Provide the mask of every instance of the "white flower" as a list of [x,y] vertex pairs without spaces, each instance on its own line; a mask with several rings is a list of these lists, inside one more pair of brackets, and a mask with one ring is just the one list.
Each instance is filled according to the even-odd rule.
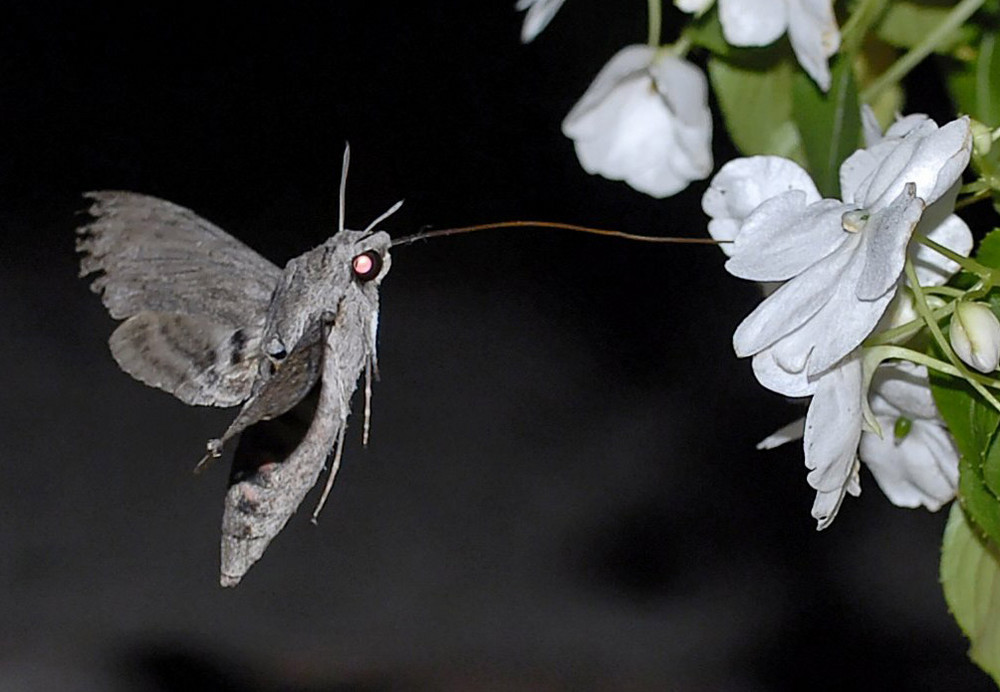
[[[802,67],[825,92],[829,89],[831,78],[827,61],[839,48],[840,37],[833,11],[833,0],[718,0],[719,14],[723,35],[727,42],[735,46],[764,46],[772,43],[786,32],[797,59]],[[691,13],[704,11],[712,0],[674,0],[679,9]]]
[[516,11],[527,11],[522,27],[521,39],[522,43],[530,43],[545,28],[561,7],[565,0],[518,0],[515,6]]
[[[883,492],[893,504],[903,507],[925,507],[934,512],[955,496],[958,479],[958,451],[936,409],[927,378],[926,368],[907,362],[899,362],[880,367],[874,378],[870,400],[872,409],[883,432],[881,437],[871,432],[863,432],[859,452]],[[896,434],[897,424],[902,419],[910,428],[900,436]]]
[[[821,199],[806,175],[789,162],[777,166],[772,157],[754,157],[741,164],[740,179],[746,181],[779,175],[766,183],[767,192],[788,189],[765,200],[740,222],[726,267],[735,276],[761,282],[783,280],[784,284],[764,301],[741,324],[734,335],[734,348],[739,356],[753,356],[754,372],[762,385],[790,397],[813,395],[817,377],[851,352],[871,333],[896,293],[913,230],[922,219],[930,234],[964,254],[972,244],[969,230],[951,211],[959,177],[969,160],[971,141],[967,117],[939,128],[927,118],[901,136],[890,135],[872,147],[855,152],[840,168],[844,201]],[[739,209],[727,218],[735,222],[752,201],[748,184],[737,185],[730,176],[713,183],[703,203],[707,209]],[[920,249],[913,251],[921,282],[938,283],[954,271],[954,265]]]
[[692,181],[707,177],[712,168],[711,141],[712,122],[707,102],[707,82],[703,73],[694,65],[671,54],[645,45],[633,45],[620,50],[605,66],[562,124],[563,133],[574,141],[577,155],[585,171],[615,180],[622,180],[637,190],[658,198],[674,194],[683,189]]
[[964,362],[983,373],[990,373],[997,369],[1000,359],[1000,322],[987,304],[979,302],[958,302],[950,323],[949,340],[955,352]]
[[817,521],[817,529],[821,530],[833,523],[846,492],[856,496],[860,494],[857,451],[863,428],[862,399],[864,395],[861,358],[856,351],[836,367],[823,374],[817,381],[814,395],[807,412],[803,439],[805,464],[809,471],[806,481],[817,491],[811,514]]
[[[803,436],[809,484],[817,491],[812,510],[819,531],[827,527],[834,521],[845,494],[860,495],[859,458],[865,462],[882,491],[893,504],[903,507],[924,506],[934,512],[955,496],[958,477],[958,452],[934,405],[925,368],[908,362],[891,363],[880,366],[873,379],[870,397],[871,408],[882,431],[881,436],[865,428],[861,405],[863,393],[863,373],[859,356],[857,351],[819,378],[806,418],[795,421],[762,441],[757,448],[767,450]],[[895,435],[897,422],[903,418],[911,427],[902,438]]]
[[[899,119],[884,135],[866,123],[869,147],[853,154],[840,169],[844,201],[822,199],[806,173],[790,162],[767,156],[732,161],[719,171],[702,201],[711,218],[710,231],[716,239],[733,239],[726,267],[735,275],[758,281],[784,281],[738,328],[733,341],[738,356],[752,355],[755,374],[764,386],[789,396],[812,396],[807,416],[764,440],[759,447],[770,448],[802,436],[809,483],[817,492],[812,512],[822,530],[832,522],[846,493],[860,493],[858,447],[890,500],[900,505],[936,508],[954,493],[954,483],[932,482],[936,468],[943,479],[951,479],[947,437],[934,415],[907,400],[874,391],[872,407],[877,421],[890,430],[901,415],[914,423],[910,435],[891,444],[864,429],[864,384],[860,344],[875,328],[912,316],[905,300],[897,303],[898,314],[884,314],[898,292],[903,263],[909,252],[921,285],[943,285],[959,265],[909,240],[914,228],[965,256],[972,248],[970,229],[952,213],[961,173],[969,159],[971,143],[968,119],[959,119],[941,128],[922,115]],[[903,454],[911,455],[909,462],[891,461]]]

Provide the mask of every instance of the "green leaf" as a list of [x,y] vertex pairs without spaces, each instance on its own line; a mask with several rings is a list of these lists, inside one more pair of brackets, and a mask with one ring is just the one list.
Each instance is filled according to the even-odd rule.
[[994,546],[981,540],[967,521],[963,510],[954,502],[943,537],[940,577],[949,609],[970,642],[970,658],[1000,684],[1000,566]]
[[[993,514],[1000,520],[1000,506],[995,498],[1000,497],[1000,434],[995,433],[983,460],[982,469],[982,478],[985,488],[994,499]],[[1000,537],[1000,531],[996,534]],[[992,536],[994,532],[990,532]]]
[[823,196],[839,198],[839,168],[841,163],[859,147],[862,129],[857,89],[851,68],[851,61],[840,55],[831,66],[831,87],[825,95],[806,74],[799,72],[794,79],[793,94],[793,116],[801,136],[809,171]]
[[768,51],[733,51],[741,56],[740,64],[712,56],[708,63],[708,72],[731,138],[738,148],[746,155],[768,154],[782,156],[804,163],[799,132],[792,120],[792,85],[796,70],[787,58],[771,59]]
[[1000,127],[1000,33],[993,31],[984,33],[979,43],[975,48],[975,58],[960,65],[950,73],[947,80],[949,91],[958,110],[991,127]]
[[995,229],[986,235],[980,243],[975,259],[981,264],[988,267],[1000,269],[1000,229]]
[[[955,0],[899,0],[890,5],[878,26],[876,32],[879,38],[892,45],[902,48],[911,48],[921,43],[929,33],[942,24],[955,5]],[[960,45],[970,40],[974,32],[974,27],[963,26],[953,32],[937,49],[937,53],[950,53]]]
[[959,473],[958,500],[970,520],[984,536],[995,542],[1000,541],[1000,505],[995,494],[990,491],[983,479],[983,466],[974,458],[962,456],[959,461]]
[[996,464],[1000,464],[1000,436],[996,435],[1000,420],[1000,413],[987,403],[963,380],[934,372],[930,377],[933,396],[939,412],[946,423],[960,453],[958,494],[959,500],[973,522],[989,537],[1000,544],[1000,502],[987,481],[987,468],[992,478]]
[[933,372],[930,377],[934,400],[939,412],[946,423],[963,457],[982,458],[1000,423],[1000,414],[994,408],[983,401],[965,381],[958,378]]

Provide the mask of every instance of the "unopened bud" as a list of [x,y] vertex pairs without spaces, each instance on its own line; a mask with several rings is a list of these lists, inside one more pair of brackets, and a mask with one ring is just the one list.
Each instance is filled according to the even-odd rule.
[[987,304],[978,302],[958,302],[950,323],[949,338],[955,353],[966,363],[980,372],[990,373],[997,369],[1000,358],[1000,321]]
[[988,155],[991,149],[995,135],[992,129],[986,125],[976,120],[971,120],[970,127],[973,137],[973,152],[978,157],[984,157]]

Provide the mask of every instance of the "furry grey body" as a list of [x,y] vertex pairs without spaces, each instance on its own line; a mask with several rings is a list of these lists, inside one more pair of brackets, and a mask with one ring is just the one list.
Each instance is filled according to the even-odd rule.
[[[125,320],[110,337],[111,352],[123,370],[148,385],[166,390],[190,405],[244,406],[222,437],[208,443],[209,454],[217,457],[226,442],[254,424],[280,417],[298,404],[319,381],[318,404],[306,434],[285,459],[272,459],[234,478],[226,496],[222,527],[221,584],[235,586],[293,514],[316,481],[332,449],[342,440],[351,398],[361,372],[374,365],[378,307],[378,285],[390,267],[388,234],[341,230],[320,246],[292,260],[281,270],[220,229],[186,209],[160,199],[128,192],[93,192],[92,222],[78,229],[77,250],[82,252],[80,276],[99,273],[92,284],[114,319]],[[377,274],[360,280],[352,267],[355,256],[374,251],[383,259]]]

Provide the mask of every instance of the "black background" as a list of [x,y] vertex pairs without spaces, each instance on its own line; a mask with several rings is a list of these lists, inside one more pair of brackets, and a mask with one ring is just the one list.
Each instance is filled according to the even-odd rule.
[[[25,3],[6,10],[0,24],[0,358],[0,689],[183,689],[202,681],[221,689],[619,689],[736,690],[869,687],[990,689],[989,680],[965,659],[965,642],[946,611],[935,571],[945,515],[892,508],[867,474],[862,498],[847,500],[831,530],[815,533],[800,447],[756,453],[754,443],[801,411],[758,387],[730,347],[732,329],[759,299],[757,289],[724,273],[722,253],[710,247],[650,246],[552,231],[498,231],[398,248],[381,292],[380,381],[375,388],[372,443],[361,448],[359,418],[353,419],[343,466],[318,529],[299,513],[235,591],[217,585],[219,523],[226,469],[190,475],[206,440],[221,433],[233,412],[191,408],[120,373],[105,347],[113,323],[77,274],[72,242],[83,190],[123,188],[160,196],[196,210],[279,264],[321,242],[335,230],[341,153],[346,139],[352,146],[347,225],[360,228],[401,197],[407,204],[382,227],[393,233],[507,219],[543,218],[662,235],[704,236],[703,183],[661,202],[582,171],[559,123],[607,59],[621,46],[645,40],[645,4],[570,0],[536,43],[522,47],[513,3],[215,3],[195,9],[166,4]],[[922,106],[941,119],[948,107],[931,96]],[[733,156],[719,132],[717,162]]]

